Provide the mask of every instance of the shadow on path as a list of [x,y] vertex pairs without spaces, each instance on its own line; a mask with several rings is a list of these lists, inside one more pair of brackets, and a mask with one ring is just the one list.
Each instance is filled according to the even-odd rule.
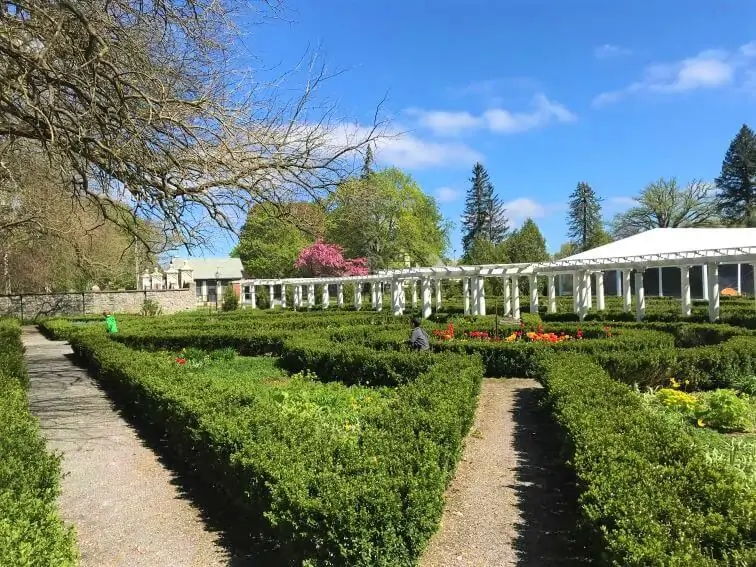
[[513,412],[515,424],[515,447],[518,453],[515,489],[517,493],[522,523],[518,524],[514,545],[517,551],[517,567],[578,566],[596,564],[586,543],[588,539],[580,532],[575,477],[565,463],[561,452],[559,430],[544,403],[545,391],[541,388],[519,390],[516,395]]

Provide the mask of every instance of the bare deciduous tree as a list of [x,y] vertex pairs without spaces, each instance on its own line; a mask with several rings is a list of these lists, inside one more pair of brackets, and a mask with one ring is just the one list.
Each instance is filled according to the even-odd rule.
[[716,206],[713,200],[714,185],[698,180],[693,180],[683,188],[679,187],[675,178],[667,179],[662,178],[647,186],[635,200],[637,204],[625,212],[617,214],[612,221],[612,231],[615,238],[623,238],[655,228],[710,226],[717,224],[718,220]]
[[248,73],[241,73],[231,64],[240,41],[233,24],[235,13],[248,6],[274,16],[278,7],[274,2],[223,0],[3,0],[0,16],[0,142],[11,146],[19,140],[33,141],[65,172],[71,172],[70,196],[100,206],[102,216],[129,230],[133,222],[119,205],[126,204],[131,214],[158,222],[188,245],[202,242],[204,221],[209,219],[222,228],[234,228],[236,212],[245,212],[251,203],[321,197],[356,166],[354,154],[379,135],[377,118],[371,126],[345,130],[332,107],[318,104],[315,95],[319,85],[330,77],[323,66],[307,65],[308,80],[303,90],[292,98],[282,97],[277,83],[263,82]]

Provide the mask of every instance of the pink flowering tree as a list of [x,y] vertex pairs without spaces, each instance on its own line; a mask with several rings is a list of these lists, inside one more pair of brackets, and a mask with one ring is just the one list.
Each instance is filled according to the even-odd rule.
[[345,259],[343,255],[343,247],[336,245],[318,241],[301,251],[295,263],[294,267],[309,276],[352,276],[367,275],[369,271],[367,259],[363,258]]

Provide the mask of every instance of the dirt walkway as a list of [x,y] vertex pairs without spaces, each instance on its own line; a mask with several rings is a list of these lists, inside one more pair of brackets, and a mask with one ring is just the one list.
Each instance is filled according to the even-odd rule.
[[551,565],[584,565],[591,562],[575,555],[572,529],[575,524],[574,502],[569,491],[570,481],[558,459],[554,442],[554,431],[548,426],[547,412],[537,406],[542,387],[534,380],[518,379],[486,379],[483,383],[475,421],[467,440],[462,459],[445,496],[446,503],[439,531],[435,534],[420,562],[420,567],[491,567]]
[[136,433],[113,409],[107,397],[84,370],[74,365],[68,356],[72,351],[66,343],[46,340],[36,329],[26,327],[23,332],[30,380],[29,399],[32,412],[38,416],[49,449],[62,453],[63,480],[60,504],[63,518],[76,527],[82,567],[210,567],[229,565],[231,561],[215,535],[206,528],[198,511],[183,497],[171,474],[150,449],[143,445]]

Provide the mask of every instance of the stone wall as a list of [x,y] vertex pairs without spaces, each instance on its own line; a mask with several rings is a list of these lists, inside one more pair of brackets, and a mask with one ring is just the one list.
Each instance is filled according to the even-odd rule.
[[169,290],[121,291],[109,291],[74,293],[12,295],[0,295],[0,314],[31,319],[38,316],[96,314],[106,311],[117,313],[139,313],[146,299],[155,299],[161,307],[164,315],[196,308],[195,289],[192,287],[187,289]]

